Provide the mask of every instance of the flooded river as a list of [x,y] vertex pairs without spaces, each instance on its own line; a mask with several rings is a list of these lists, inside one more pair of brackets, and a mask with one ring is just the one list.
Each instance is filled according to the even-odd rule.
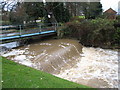
[[23,64],[37,69],[46,72],[50,73],[58,77],[66,79],[80,84],[87,85],[92,87],[101,88],[118,88],[118,52],[116,51],[105,49],[89,47],[85,47],[83,46],[75,40],[65,39],[61,39],[57,40],[48,40],[35,43],[31,44],[25,46],[10,50],[10,51],[3,53],[1,53],[1,55],[21,64]]

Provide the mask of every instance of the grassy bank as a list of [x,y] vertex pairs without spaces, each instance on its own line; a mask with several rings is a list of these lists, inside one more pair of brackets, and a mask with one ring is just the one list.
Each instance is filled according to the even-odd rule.
[[77,84],[63,79],[59,78],[47,73],[37,70],[36,70],[32,68],[21,65],[18,64],[12,61],[5,59],[7,58],[2,57],[2,87],[5,88],[89,88],[89,87],[82,85]]

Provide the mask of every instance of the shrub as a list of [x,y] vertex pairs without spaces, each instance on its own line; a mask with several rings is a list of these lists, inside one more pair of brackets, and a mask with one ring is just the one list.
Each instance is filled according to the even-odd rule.
[[117,28],[115,33],[114,36],[113,40],[114,38],[114,42],[117,46],[120,45],[120,28]]
[[120,20],[120,15],[119,15],[116,17],[119,22]]
[[118,26],[120,29],[120,21],[118,20],[116,20],[114,24],[114,26],[117,30]]
[[62,29],[63,31],[63,36],[68,37],[72,37],[80,40],[80,41],[83,45],[92,46],[106,47],[110,47],[111,45],[115,44],[120,36],[119,37],[120,33],[119,35],[120,32],[118,28],[117,31],[114,26],[114,24],[115,20],[111,20],[98,18],[99,19],[88,20],[84,20],[80,22],[74,22],[74,21],[66,23],[64,28]]
[[10,21],[1,21],[2,25],[10,25],[11,24]]
[[75,23],[81,22],[85,20],[85,16],[76,16],[72,18],[71,18],[70,22],[77,22]]
[[92,42],[89,42],[93,45],[98,46],[106,46],[104,45],[110,46],[111,45],[113,40],[113,36],[115,32],[115,30],[114,25],[113,27],[114,21],[113,20],[103,19],[94,19],[96,20],[92,20],[89,22],[93,23],[94,27],[95,27],[93,31],[92,30],[91,35],[90,33],[88,39],[92,39],[90,41]]
[[91,30],[90,27],[92,25],[89,25],[90,23],[84,21],[84,22],[79,23],[75,22],[69,22],[65,24],[65,28],[63,29],[64,31],[64,36],[76,38],[80,40],[84,38]]

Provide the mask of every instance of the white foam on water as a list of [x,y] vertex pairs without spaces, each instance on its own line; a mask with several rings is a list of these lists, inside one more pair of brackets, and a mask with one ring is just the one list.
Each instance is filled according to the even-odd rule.
[[13,50],[7,53],[2,55],[2,56],[6,57],[16,55],[22,54],[26,51],[25,50],[21,50],[17,49],[19,50],[11,49]]
[[22,64],[30,67],[34,66],[32,65],[34,64],[28,61],[19,62]]
[[59,47],[66,48],[65,46],[60,44]]
[[14,60],[23,61],[27,58],[26,57],[25,55],[18,55],[20,56],[16,56],[14,59]]
[[51,46],[53,44],[47,43],[42,43],[39,45],[46,45]]
[[36,66],[29,60],[34,58],[35,57],[28,54],[31,52],[27,51],[28,48],[23,49],[25,50],[16,49],[12,49],[12,51],[8,52],[7,53],[2,55],[4,57],[11,57],[11,56],[14,58],[11,58],[12,60],[19,63],[27,66],[31,67],[35,66],[34,67]]
[[0,45],[1,46],[3,46],[7,48],[12,48],[18,46],[18,42],[9,42],[11,43],[1,44]]
[[[72,44],[66,43],[60,43],[59,47],[61,47],[64,49],[68,50],[70,48],[68,47],[73,47],[76,51],[79,56],[78,56],[79,58],[75,61],[78,61],[76,65],[76,67],[72,67],[68,69],[61,69],[60,73],[55,75],[56,76],[69,80],[75,82],[86,85],[99,88],[118,88],[118,53],[117,51],[101,49],[102,48],[91,48],[83,47],[82,50],[83,53],[81,54],[76,46]],[[37,58],[42,59],[42,58],[46,60],[47,63],[49,59],[49,57],[53,57],[53,59],[55,55],[57,55],[57,57],[59,57],[65,62],[63,63],[67,63],[65,60],[65,58],[59,55],[60,53],[54,55],[49,54],[48,55],[46,50],[43,51],[43,52],[36,56],[34,51],[29,51],[30,45],[28,45],[28,47],[23,50],[21,49],[11,49],[13,50],[6,53],[1,56],[7,57],[21,64],[32,67],[36,68],[36,69],[41,67],[41,63],[37,63],[38,66],[37,66],[31,61],[34,60],[34,62]],[[40,44],[38,45],[47,45],[49,46],[53,44],[45,43]],[[72,57],[72,59],[76,59],[76,57]],[[60,66],[59,64],[58,66],[62,68],[61,64]],[[56,68],[52,66],[55,70],[56,70]]]
[[[118,53],[117,51],[107,50],[99,48],[89,48],[83,47],[82,52],[84,53],[80,55],[83,57],[81,59],[77,59],[80,61],[77,63],[77,67],[72,68],[65,70],[63,70],[59,73],[61,74],[54,75],[68,80],[82,84],[89,85],[90,87],[93,81],[94,83],[94,79],[99,81],[98,82],[98,83],[95,80],[94,86],[92,85],[93,87],[102,88],[118,88]],[[101,82],[98,80],[102,80]],[[99,83],[99,85],[97,84]],[[86,82],[83,82],[84,81]],[[107,83],[104,83],[105,82]]]

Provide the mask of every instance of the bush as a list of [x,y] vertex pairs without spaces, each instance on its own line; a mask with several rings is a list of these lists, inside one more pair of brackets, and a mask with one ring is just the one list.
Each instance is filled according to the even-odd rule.
[[94,20],[89,21],[93,24],[94,28],[95,27],[89,35],[88,40],[89,38],[91,42],[90,43],[95,46],[107,46],[105,45],[109,46],[112,45],[114,33],[115,33],[115,29],[113,25],[114,23],[114,21],[113,20],[103,19],[96,19]]
[[118,45],[116,46],[120,45],[120,28],[117,28],[117,29],[114,35],[114,41],[115,45]]
[[11,24],[10,21],[1,21],[2,25],[10,25]]
[[80,22],[81,22],[85,20],[85,16],[76,16],[72,18],[71,18],[70,22],[77,22],[75,23]]
[[120,20],[120,16],[119,14],[116,18],[119,22]]
[[32,23],[27,23],[26,26],[26,28],[34,28],[38,27],[38,24],[34,22],[30,22]]
[[120,21],[118,20],[116,20],[114,24],[114,26],[117,30],[118,26],[120,29]]
[[120,36],[119,32],[120,33],[119,29],[115,30],[117,29],[114,27],[115,20],[111,20],[98,18],[99,19],[88,20],[84,20],[80,22],[74,22],[74,20],[71,22],[66,23],[64,28],[63,29],[63,36],[68,37],[72,37],[80,40],[80,42],[84,45],[90,46],[109,47],[117,43],[117,39],[118,40]]

